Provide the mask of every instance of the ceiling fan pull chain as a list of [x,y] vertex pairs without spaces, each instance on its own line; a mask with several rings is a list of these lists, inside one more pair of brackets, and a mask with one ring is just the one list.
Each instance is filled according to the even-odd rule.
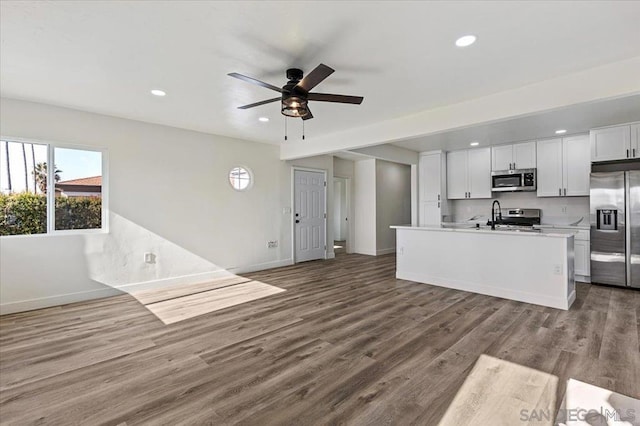
[[284,121],[285,127],[285,131],[284,140],[287,141],[287,119],[285,116]]
[[305,122],[303,119],[302,123],[303,125],[302,140],[305,140]]

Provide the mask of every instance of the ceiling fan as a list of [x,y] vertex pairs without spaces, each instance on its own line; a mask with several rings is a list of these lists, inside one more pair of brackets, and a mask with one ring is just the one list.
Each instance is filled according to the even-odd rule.
[[323,64],[322,63],[304,77],[302,69],[291,68],[286,71],[286,77],[290,80],[281,88],[238,73],[228,73],[229,76],[276,91],[281,93],[282,96],[238,107],[240,109],[246,109],[278,101],[281,101],[281,113],[286,116],[291,117],[297,117],[307,120],[313,117],[308,105],[308,101],[315,101],[354,104],[361,104],[364,98],[359,96],[352,96],[309,92],[314,88],[332,74],[335,70]]

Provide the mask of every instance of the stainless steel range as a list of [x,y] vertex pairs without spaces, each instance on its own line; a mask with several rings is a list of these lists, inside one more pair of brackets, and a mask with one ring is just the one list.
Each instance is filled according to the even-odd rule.
[[[539,232],[539,229],[534,228],[534,225],[539,225],[541,222],[541,209],[513,208],[505,208],[499,210],[497,218],[495,220],[495,228],[502,230],[511,230],[520,231]],[[486,224],[491,225],[491,220]]]

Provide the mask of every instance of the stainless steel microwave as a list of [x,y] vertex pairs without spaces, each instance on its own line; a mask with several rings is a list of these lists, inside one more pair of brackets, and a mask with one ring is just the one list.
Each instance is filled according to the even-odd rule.
[[537,191],[536,174],[536,168],[533,169],[519,169],[499,171],[493,171],[491,174],[492,192],[496,192]]

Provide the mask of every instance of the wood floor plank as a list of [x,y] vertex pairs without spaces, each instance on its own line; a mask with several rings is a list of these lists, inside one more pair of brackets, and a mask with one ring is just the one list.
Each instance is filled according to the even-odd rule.
[[[299,264],[186,287],[178,286],[137,294],[139,301],[130,294],[0,317],[0,423],[11,425],[46,424],[185,424],[348,424],[352,425],[393,424],[437,425],[446,415],[456,424],[482,424],[490,411],[514,412],[520,400],[557,411],[569,377],[633,397],[640,398],[640,292],[578,283],[576,301],[570,310],[564,311],[396,279],[394,255],[377,256],[339,255],[336,259]],[[465,393],[467,379],[483,355],[497,366],[510,365],[500,396],[484,394],[484,405]],[[203,307],[215,300],[212,293],[229,288],[228,300],[258,295],[267,285],[287,290],[238,304],[209,312]],[[181,319],[165,325],[149,308]],[[545,375],[558,378],[553,386],[534,379]],[[453,409],[459,405],[476,407],[472,414]],[[481,376],[476,383],[486,384],[489,376]],[[554,402],[548,398],[555,391]]]

